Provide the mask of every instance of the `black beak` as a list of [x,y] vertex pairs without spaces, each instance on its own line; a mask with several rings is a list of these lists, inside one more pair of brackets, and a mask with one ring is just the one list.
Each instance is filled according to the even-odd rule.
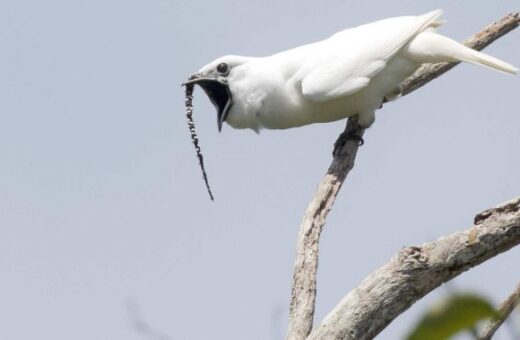
[[221,131],[223,122],[225,121],[230,109],[232,105],[232,96],[228,85],[226,81],[216,78],[202,76],[199,74],[194,74],[185,82],[181,85],[184,86],[190,84],[197,84],[203,89],[217,110],[217,123],[219,132]]

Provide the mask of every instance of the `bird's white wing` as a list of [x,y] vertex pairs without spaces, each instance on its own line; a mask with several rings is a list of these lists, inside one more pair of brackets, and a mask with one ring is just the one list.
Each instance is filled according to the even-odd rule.
[[384,20],[339,32],[316,46],[320,51],[316,53],[302,65],[300,76],[302,77],[302,92],[305,97],[314,101],[320,102],[355,93],[367,86],[372,78],[385,68],[387,62],[408,42],[419,33],[430,27],[436,27],[439,22],[435,20],[443,13],[440,9],[421,16],[398,17]]

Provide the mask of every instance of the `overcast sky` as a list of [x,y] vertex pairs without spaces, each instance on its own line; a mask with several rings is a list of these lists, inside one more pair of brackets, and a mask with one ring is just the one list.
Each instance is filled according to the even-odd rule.
[[[224,54],[262,56],[324,38],[344,28],[390,16],[420,14],[441,7],[448,22],[440,31],[460,41],[509,12],[520,10],[518,0],[400,1],[299,1],[55,0],[4,0],[0,1],[0,336],[1,340],[64,339],[200,339],[253,340],[280,339],[285,332],[296,237],[303,213],[331,159],[332,144],[345,122],[323,124],[283,131],[264,131],[259,135],[225,125],[221,134],[217,131],[215,110],[200,90],[195,91],[194,116],[216,201],[208,200],[185,122],[181,81],[205,64]],[[462,65],[414,94],[385,106],[377,115],[375,125],[367,132],[355,166],[331,213],[321,243],[316,322],[320,319],[352,288],[404,246],[419,244],[471,226],[474,214],[520,194],[520,113],[518,107],[520,79],[470,65]],[[460,276],[450,288],[472,289],[498,302],[512,290],[520,278],[520,247]],[[379,339],[400,339],[423,310],[448,291],[443,287],[412,307],[380,335]],[[520,66],[520,31],[512,32],[485,51]],[[149,323],[155,333],[146,337],[146,326],[131,322],[136,317]],[[505,327],[496,339],[511,339]]]

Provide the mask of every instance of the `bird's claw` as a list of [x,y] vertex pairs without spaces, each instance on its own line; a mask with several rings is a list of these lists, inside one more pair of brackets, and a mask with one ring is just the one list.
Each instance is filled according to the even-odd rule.
[[344,147],[347,141],[351,140],[355,141],[358,147],[363,145],[364,144],[364,140],[362,136],[356,133],[356,131],[347,131],[349,132],[344,131],[338,138],[334,144],[333,157],[335,157],[339,154],[339,150]]

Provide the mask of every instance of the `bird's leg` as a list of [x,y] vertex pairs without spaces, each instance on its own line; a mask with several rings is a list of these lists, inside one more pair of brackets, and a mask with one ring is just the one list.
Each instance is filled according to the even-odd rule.
[[347,142],[347,141],[352,140],[356,142],[358,146],[362,146],[364,144],[364,140],[362,136],[354,131],[343,131],[339,136],[334,144],[333,157],[337,156],[339,154],[339,150],[344,147]]
[[[362,136],[365,128],[360,125],[357,121],[357,117],[350,118],[346,128],[339,136],[334,144],[333,157],[336,157],[340,155],[340,152],[349,140],[355,141],[358,147],[364,145],[364,140]],[[350,122],[353,118],[356,121]]]

